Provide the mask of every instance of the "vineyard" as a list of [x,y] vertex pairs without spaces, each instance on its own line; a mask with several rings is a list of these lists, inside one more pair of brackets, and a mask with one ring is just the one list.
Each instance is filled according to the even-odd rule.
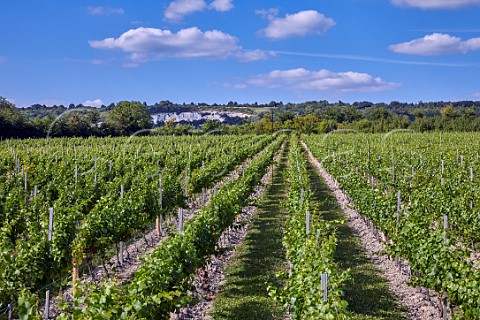
[[[439,296],[444,316],[471,319],[480,319],[480,237],[479,195],[480,179],[479,138],[473,133],[430,133],[395,132],[388,134],[357,134],[349,131],[322,135],[171,136],[153,137],[23,140],[4,140],[0,145],[0,318],[40,319],[52,300],[56,319],[168,319],[171,312],[191,302],[192,278],[218,251],[218,242],[234,223],[277,156],[284,156],[289,168],[282,174],[286,188],[285,201],[281,203],[287,215],[282,240],[287,263],[284,271],[278,274],[278,283],[270,284],[267,294],[287,311],[291,319],[349,319],[352,315],[343,289],[354,280],[350,271],[341,269],[335,258],[339,240],[338,227],[346,223],[343,219],[329,220],[312,203],[312,195],[318,187],[310,180],[307,155],[310,151],[348,197],[351,205],[363,218],[386,248],[384,252],[409,279],[409,286],[428,288]],[[128,244],[143,239],[148,232],[156,233],[159,241],[139,261],[139,265],[128,277],[120,279],[115,274],[123,265]],[[94,269],[105,270],[100,277],[95,278]],[[190,210],[194,202],[199,209]]]
[[[31,291],[36,291],[83,266],[89,266],[111,254],[111,249],[115,247],[117,254],[120,244],[152,227],[156,219],[165,220],[176,213],[175,208],[184,208],[190,196],[208,188],[237,165],[263,150],[274,138],[265,136],[233,137],[206,136],[206,137],[103,139],[71,139],[11,141],[2,142],[0,206],[2,250],[0,265],[1,275],[0,294],[0,309],[7,309],[9,304]],[[260,172],[246,173],[268,164],[270,147],[244,171],[244,177],[255,180]],[[203,231],[203,238],[216,234],[215,230]],[[218,200],[224,198],[222,189],[215,192]],[[214,204],[211,210],[227,210]],[[228,197],[234,187],[227,183]],[[225,200],[221,205],[235,205]],[[247,180],[243,183],[254,185],[254,181]],[[186,229],[195,228],[192,222]]]
[[302,137],[315,156],[335,178],[351,199],[359,213],[368,218],[378,230],[379,235],[387,244],[386,253],[398,261],[401,268],[402,262],[408,262],[407,271],[411,275],[410,285],[429,288],[437,292],[443,300],[443,308],[454,307],[455,316],[478,320],[480,316],[480,276],[478,272],[479,232],[479,201],[480,171],[478,134],[441,134],[417,134],[409,132],[400,132],[384,135],[358,135],[345,132],[332,135]]

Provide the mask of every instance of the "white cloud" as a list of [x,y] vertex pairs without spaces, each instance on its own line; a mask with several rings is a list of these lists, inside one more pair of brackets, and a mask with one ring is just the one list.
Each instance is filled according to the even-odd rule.
[[167,20],[175,21],[179,21],[187,15],[191,14],[195,12],[202,11],[206,9],[215,10],[221,12],[225,12],[231,10],[234,6],[232,0],[213,0],[208,6],[205,0],[175,0],[170,3],[165,11],[164,16]]
[[83,106],[88,106],[97,108],[102,106],[104,104],[102,100],[100,99],[96,99],[94,100],[87,100],[81,104],[85,105]]
[[92,59],[91,62],[91,64],[97,65],[101,65],[105,63],[105,61],[100,59]]
[[237,44],[238,39],[230,35],[217,30],[207,31],[203,32],[195,26],[187,29],[183,29],[175,33],[169,30],[165,30],[152,28],[142,28],[132,29],[124,33],[119,38],[107,38],[103,40],[97,40],[89,41],[90,47],[101,49],[119,49],[130,54],[130,58],[132,62],[136,63],[169,58],[199,58],[203,57],[214,58],[219,58],[236,57],[241,60],[254,60],[263,59],[271,55],[266,53],[262,55],[260,50],[252,51],[245,51]]
[[243,61],[247,61],[264,60],[268,59],[277,55],[276,53],[272,51],[268,52],[262,51],[264,50],[260,50],[256,49],[258,50],[245,51],[241,51],[236,54],[236,57]]
[[464,41],[460,38],[446,34],[438,33],[434,33],[425,36],[422,38],[415,39],[410,41],[389,46],[389,49],[395,52],[400,53],[414,55],[421,55],[425,56],[430,55],[438,55],[449,54],[466,53],[469,51],[480,50],[480,38],[474,38]]
[[182,19],[185,16],[194,12],[203,10],[208,6],[204,0],[173,0],[169,5],[166,10],[164,14],[165,18],[169,20],[177,21]]
[[122,8],[104,7],[96,6],[98,7],[88,7],[87,10],[89,14],[94,15],[101,15],[105,16],[118,14],[120,15],[124,14],[124,10]]
[[232,0],[214,0],[214,1],[210,3],[209,8],[217,11],[224,12],[231,10],[234,6]]
[[425,9],[449,9],[465,7],[476,5],[480,5],[480,0],[391,0],[394,5],[405,7],[413,7]]
[[83,59],[71,58],[65,57],[64,60],[66,62],[82,64],[102,65],[106,64],[112,61],[112,59],[107,60],[99,59]]
[[271,9],[267,9],[255,10],[255,13],[262,16],[262,18],[271,20],[276,18],[279,12],[280,11],[276,8],[269,8]]
[[379,92],[393,89],[399,86],[399,84],[385,81],[378,77],[372,77],[370,74],[347,71],[349,72],[335,72],[323,69],[316,71],[312,71],[301,68],[286,70],[275,70],[265,74],[261,74],[248,79],[245,83],[235,85],[239,88],[250,86],[284,89],[297,92],[300,91],[326,91],[349,92]]
[[314,10],[307,10],[292,14],[287,14],[284,18],[280,18],[272,16],[272,13],[257,11],[257,13],[265,15],[269,18],[270,22],[267,28],[261,30],[259,33],[269,38],[277,40],[292,37],[304,36],[314,34],[323,34],[330,28],[335,25],[335,21]]
[[399,64],[410,65],[430,66],[447,67],[471,67],[471,64],[459,63],[434,62],[430,61],[420,61],[404,60],[388,59],[371,56],[336,54],[314,53],[303,52],[281,51],[275,51],[275,55],[287,55],[311,57],[346,60],[361,61],[367,61],[381,63]]

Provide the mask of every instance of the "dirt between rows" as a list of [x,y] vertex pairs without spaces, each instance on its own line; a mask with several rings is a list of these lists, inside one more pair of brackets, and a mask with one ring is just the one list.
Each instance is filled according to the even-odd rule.
[[[337,181],[323,168],[321,164],[313,155],[305,143],[301,142],[307,153],[310,160],[334,194],[344,214],[348,219],[348,225],[353,231],[361,239],[366,255],[379,270],[381,270],[387,279],[390,291],[396,296],[404,307],[408,309],[407,319],[435,320],[442,319],[442,309],[438,293],[423,287],[411,287],[407,284],[410,279],[410,267],[406,261],[397,262],[390,260],[388,256],[383,254],[378,254],[385,248],[384,237],[379,231],[374,228],[372,223],[353,209],[354,205],[344,191],[338,187]],[[449,313],[447,318],[452,319]]]

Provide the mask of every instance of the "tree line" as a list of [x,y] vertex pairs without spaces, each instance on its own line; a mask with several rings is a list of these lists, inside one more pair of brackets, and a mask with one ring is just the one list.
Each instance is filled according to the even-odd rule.
[[146,108],[142,103],[125,101],[119,103],[107,113],[102,115],[101,111],[97,109],[82,106],[78,107],[69,108],[57,113],[53,112],[40,117],[29,119],[26,113],[4,98],[0,96],[0,136],[3,138],[34,138],[57,137],[79,137],[129,135],[144,129],[148,129],[152,127],[152,119]]
[[[99,108],[95,108],[71,104],[67,107],[61,106],[48,107],[40,105],[34,105],[25,109],[17,108],[5,98],[0,97],[0,137],[6,138],[79,137],[129,135],[136,133],[145,134],[203,134],[212,132],[233,134],[270,133],[280,130],[293,130],[305,133],[324,133],[339,129],[351,129],[363,132],[386,132],[396,129],[409,129],[421,132],[428,131],[480,131],[480,102],[467,101],[450,103],[444,102],[435,102],[410,104],[393,101],[389,104],[364,102],[346,103],[340,102],[314,101],[292,104],[272,101],[268,105],[250,104],[243,105],[233,102],[223,105],[209,105],[204,103],[179,105],[168,101],[162,101],[151,106],[137,101],[124,101]],[[241,112],[249,112],[248,107],[265,108],[240,125],[227,125],[216,121],[208,120],[199,127],[195,127],[191,124],[179,123],[169,120],[159,127],[155,127],[151,117],[151,113],[188,111],[210,108],[240,108],[247,108]]]

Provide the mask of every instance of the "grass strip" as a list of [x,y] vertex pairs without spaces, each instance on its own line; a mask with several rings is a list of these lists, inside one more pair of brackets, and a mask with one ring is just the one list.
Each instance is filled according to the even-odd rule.
[[[343,289],[345,295],[344,299],[348,302],[352,320],[367,320],[386,319],[390,320],[405,319],[405,310],[400,307],[398,302],[388,288],[387,280],[366,256],[360,238],[356,236],[347,224],[338,226],[337,233],[338,242],[336,251],[334,255],[335,260],[341,270],[351,269],[352,282],[347,283]],[[309,179],[312,185],[312,195],[311,199],[312,207],[322,213],[325,220],[332,220],[343,219],[346,217],[342,213],[334,195],[331,192],[326,184],[312,164],[308,162]]]
[[267,285],[276,284],[275,273],[281,271],[285,268],[285,257],[282,244],[282,230],[285,219],[285,212],[281,206],[281,202],[285,199],[285,184],[283,173],[286,169],[285,149],[279,164],[274,170],[272,183],[267,186],[264,196],[260,201],[257,211],[251,223],[244,242],[238,247],[235,255],[225,271],[226,279],[224,286],[220,290],[219,295],[215,298],[210,316],[214,319],[260,319],[264,320],[273,319],[284,319],[284,314],[280,306],[275,303],[269,296],[267,292]]

